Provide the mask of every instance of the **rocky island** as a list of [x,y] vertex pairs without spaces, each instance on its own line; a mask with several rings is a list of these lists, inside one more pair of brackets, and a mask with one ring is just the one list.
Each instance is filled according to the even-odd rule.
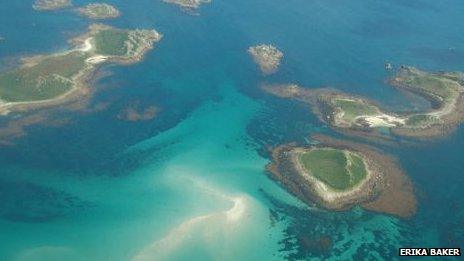
[[337,140],[319,134],[311,138],[319,143],[309,146],[284,145],[276,148],[272,151],[272,162],[267,166],[268,174],[285,188],[307,204],[314,204],[332,210],[343,210],[348,209],[355,205],[360,205],[369,210],[386,213],[402,217],[408,217],[414,214],[416,209],[416,201],[413,191],[412,184],[397,165],[394,159],[370,147],[352,142]]
[[36,0],[33,5],[33,8],[36,10],[42,11],[47,10],[55,10],[71,6],[71,0]]
[[70,41],[76,47],[65,52],[55,54],[38,56],[23,59],[23,63],[20,67],[0,74],[0,115],[13,110],[22,110],[56,104],[60,103],[88,91],[86,83],[95,71],[101,64],[110,62],[124,64],[129,64],[139,61],[147,51],[153,47],[154,43],[159,41],[163,36],[154,30],[125,30],[98,24],[89,26],[89,32]]
[[248,51],[252,57],[254,61],[260,68],[263,74],[268,75],[266,74],[271,74],[277,71],[278,67],[283,56],[283,53],[275,47],[271,45],[266,45],[262,45],[254,46],[249,48]]
[[387,132],[397,135],[420,138],[439,136],[445,135],[453,129],[464,120],[464,107],[458,106],[464,102],[464,77],[462,73],[446,72],[432,73],[424,72],[412,67],[402,66],[395,76],[389,81],[392,86],[425,98],[430,101],[432,107],[429,111],[405,113],[397,113],[384,110],[374,102],[362,97],[351,95],[327,88],[321,89],[310,89],[302,88],[296,85],[287,85],[263,86],[264,90],[277,96],[296,99],[311,105],[314,111],[320,119],[335,129],[348,133],[365,135],[366,134],[378,135]]
[[82,8],[78,8],[77,11],[80,15],[85,16],[91,19],[104,19],[115,18],[120,16],[120,12],[118,9],[111,5],[104,3],[91,3]]
[[200,4],[209,3],[212,1],[210,0],[163,0],[164,2],[177,5],[180,6],[180,7],[188,10],[197,9],[202,5]]

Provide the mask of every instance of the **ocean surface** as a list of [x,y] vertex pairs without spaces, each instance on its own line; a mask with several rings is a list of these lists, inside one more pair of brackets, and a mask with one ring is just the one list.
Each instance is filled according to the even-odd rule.
[[[333,212],[306,206],[267,177],[265,167],[268,162],[268,147],[287,142],[311,142],[307,137],[313,133],[336,134],[319,122],[307,107],[264,94],[258,87],[263,83],[295,83],[308,88],[327,86],[369,97],[398,110],[413,109],[424,102],[400,94],[384,82],[392,74],[384,69],[385,61],[397,66],[404,64],[428,70],[464,71],[464,2],[460,0],[389,0],[332,0],[214,0],[193,14],[158,0],[107,0],[121,10],[122,17],[102,22],[122,28],[154,28],[165,36],[140,63],[129,66],[105,66],[100,71],[101,77],[92,82],[93,95],[88,110],[49,109],[45,121],[25,127],[23,134],[8,145],[0,145],[0,260],[299,260],[303,259],[362,260],[388,260],[396,257],[399,247],[464,247],[464,128],[459,128],[448,137],[415,145],[375,145],[398,158],[401,166],[413,181],[418,199],[418,213],[406,220],[357,208],[343,212]],[[69,10],[46,12],[33,11],[31,0],[0,1],[0,71],[14,67],[21,57],[62,51],[69,48],[68,39],[83,33],[91,22]],[[269,42],[281,49],[285,55],[278,73],[264,77],[245,51],[248,46]],[[130,104],[160,107],[160,112],[154,120],[134,122],[121,121],[116,115]],[[0,116],[0,128],[23,115]],[[65,119],[59,124],[48,123],[52,120]],[[76,6],[90,2],[74,0]]]

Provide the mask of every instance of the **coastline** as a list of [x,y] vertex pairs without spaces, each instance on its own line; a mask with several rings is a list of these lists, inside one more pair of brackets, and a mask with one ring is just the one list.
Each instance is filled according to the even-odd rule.
[[[152,40],[146,45],[136,50],[132,56],[111,56],[95,55],[86,59],[86,65],[81,71],[71,78],[73,84],[71,89],[56,97],[49,99],[33,101],[7,102],[0,100],[0,115],[6,115],[12,112],[31,110],[58,105],[75,100],[83,95],[90,93],[89,87],[89,83],[93,78],[93,76],[104,63],[114,63],[122,65],[128,65],[140,62],[148,51],[154,48],[154,43],[159,42],[163,36],[154,30],[158,38]],[[59,53],[48,55],[40,55],[23,58],[20,68],[33,66],[45,57],[49,57],[65,55],[74,52],[92,53],[95,47],[91,42],[93,37],[102,30],[113,29],[120,30],[113,27],[100,24],[93,24],[89,26],[88,32],[68,41],[74,48]],[[91,59],[96,57],[101,58],[95,61]]]
[[[267,167],[267,172],[270,177],[278,182],[291,193],[307,204],[311,205],[315,204],[327,209],[341,211],[349,209],[356,205],[360,205],[366,209],[389,214],[404,218],[412,216],[416,210],[416,201],[413,192],[412,184],[409,179],[397,165],[396,161],[391,157],[383,154],[375,149],[368,146],[348,141],[337,140],[323,135],[315,135],[311,137],[321,144],[311,147],[327,147],[352,151],[362,156],[366,164],[366,168],[369,174],[363,181],[354,188],[347,191],[337,192],[327,190],[317,182],[313,180],[305,178],[301,174],[302,169],[300,165],[295,163],[295,155],[292,151],[296,148],[295,144],[288,144],[275,148],[271,153],[272,161]],[[311,149],[306,147],[302,149]]]
[[[86,17],[90,19],[100,20],[105,19],[113,19],[121,16],[121,12],[114,6],[106,3],[102,3],[94,2],[96,3],[91,3],[84,6],[76,9],[75,11],[81,16]],[[105,13],[99,13],[103,11],[105,11]]]
[[[329,88],[306,89],[294,84],[282,85],[262,85],[261,88],[266,92],[282,98],[294,99],[309,105],[313,113],[318,117],[320,121],[325,123],[338,132],[351,136],[386,139],[391,139],[391,136],[399,136],[418,139],[427,139],[443,137],[453,132],[464,120],[464,108],[458,105],[464,103],[464,89],[459,89],[451,105],[446,107],[442,104],[438,104],[436,100],[426,95],[421,95],[409,88],[403,87],[396,83],[391,82],[391,86],[425,98],[428,102],[432,104],[432,109],[428,111],[420,113],[398,113],[386,110],[378,103],[369,99],[355,95],[348,94]],[[332,106],[328,102],[336,96],[343,98],[356,100],[368,106],[372,105],[379,109],[379,114],[374,116],[360,115],[358,117],[364,117],[361,124],[356,125],[337,120],[337,116],[341,116],[339,111],[334,111]],[[440,122],[421,126],[414,126],[408,125],[407,120],[413,116],[422,116],[437,116]],[[389,135],[381,131],[378,127],[383,127],[389,130]]]
[[[443,137],[453,132],[464,120],[464,107],[459,105],[464,103],[464,88],[458,91],[457,96],[445,114],[440,115],[441,123],[439,124],[428,126],[425,128],[404,128],[398,127],[391,130],[393,134],[401,136],[412,137],[420,139],[424,139],[438,137]],[[426,114],[431,114],[441,111],[445,105],[439,103],[432,97],[422,93],[391,79],[389,82],[395,88],[406,91],[425,98],[432,105],[432,109]]]

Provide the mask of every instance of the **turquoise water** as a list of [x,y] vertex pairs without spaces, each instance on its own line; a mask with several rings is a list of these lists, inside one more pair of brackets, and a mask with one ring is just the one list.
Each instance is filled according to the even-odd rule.
[[[388,146],[383,149],[399,158],[401,165],[414,182],[419,202],[418,214],[407,221],[357,208],[344,212],[330,212],[305,206],[268,178],[263,170],[268,161],[267,146],[291,141],[306,142],[307,135],[317,132],[334,134],[303,106],[264,95],[257,87],[261,82],[282,83],[293,82],[307,87],[332,86],[345,91],[365,95],[401,109],[409,109],[422,102],[402,97],[383,82],[389,74],[384,69],[385,61],[416,66],[429,70],[464,70],[464,28],[461,15],[464,10],[462,1],[347,1],[298,0],[282,1],[215,1],[201,8],[197,17],[156,0],[124,1],[108,1],[121,9],[123,16],[105,23],[125,28],[155,28],[164,34],[163,40],[137,65],[103,67],[104,77],[94,83],[95,93],[89,106],[107,105],[103,110],[87,112],[58,109],[46,111],[51,119],[67,119],[66,124],[54,127],[45,123],[29,126],[23,136],[15,140],[15,146],[0,146],[0,260],[215,260],[350,259],[388,259],[395,257],[399,246],[464,246],[464,204],[462,200],[464,132],[461,128],[447,138],[414,146]],[[0,35],[6,39],[0,43],[0,69],[12,67],[21,56],[66,50],[68,38],[83,33],[89,22],[69,11],[39,13],[30,9],[31,1],[0,1]],[[248,46],[260,43],[274,43],[286,54],[278,73],[263,78],[246,53]],[[162,109],[158,117],[151,121],[125,122],[117,119],[117,114],[125,107],[136,102],[144,106],[156,105]],[[0,126],[5,126],[11,115],[0,120]],[[76,6],[88,2],[75,0]]]

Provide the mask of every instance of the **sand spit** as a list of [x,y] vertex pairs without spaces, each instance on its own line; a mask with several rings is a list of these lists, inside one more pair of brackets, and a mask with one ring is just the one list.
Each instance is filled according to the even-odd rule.
[[249,198],[245,195],[231,196],[227,195],[220,191],[208,187],[205,192],[210,193],[214,196],[224,199],[232,203],[232,207],[226,210],[204,215],[193,217],[185,221],[170,231],[162,238],[155,241],[144,248],[131,259],[135,261],[167,259],[181,244],[195,236],[194,233],[201,233],[208,237],[215,233],[222,235],[234,232],[233,226],[240,225],[240,222],[246,215],[249,203]]

